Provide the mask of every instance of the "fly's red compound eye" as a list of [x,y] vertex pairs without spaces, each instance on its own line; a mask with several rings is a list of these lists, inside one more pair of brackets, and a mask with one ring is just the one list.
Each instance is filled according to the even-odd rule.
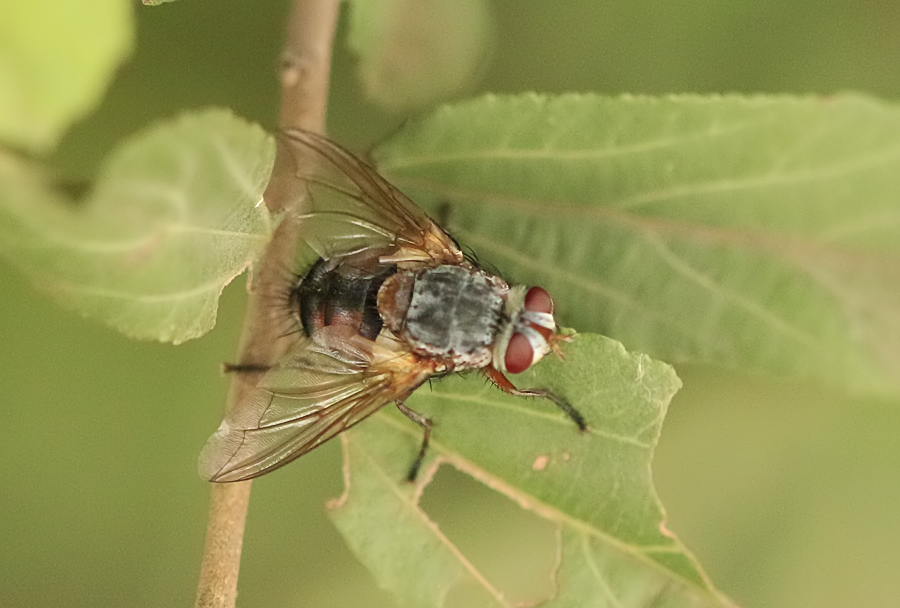
[[552,314],[553,310],[553,302],[551,297],[547,291],[540,287],[531,287],[526,293],[524,305],[525,309],[533,312],[548,313]]
[[530,342],[522,333],[515,333],[510,340],[506,350],[504,362],[507,372],[515,374],[523,372],[532,364],[534,357],[534,351]]

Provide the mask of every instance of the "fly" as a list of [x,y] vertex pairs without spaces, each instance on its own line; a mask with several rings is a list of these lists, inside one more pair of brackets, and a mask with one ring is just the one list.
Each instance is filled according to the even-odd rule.
[[292,130],[279,134],[279,144],[287,149],[295,164],[294,178],[302,193],[298,266],[304,269],[285,294],[294,330],[289,351],[271,368],[235,365],[230,371],[264,371],[250,398],[228,415],[200,453],[200,476],[219,483],[253,478],[280,467],[341,433],[391,402],[424,431],[420,451],[408,474],[411,481],[416,475],[430,441],[431,421],[403,404],[408,396],[431,377],[479,369],[500,389],[512,395],[545,397],[561,408],[583,432],[587,428],[582,415],[565,400],[546,390],[518,390],[505,375],[523,372],[565,341],[554,320],[552,298],[543,288],[512,285],[486,271],[464,255],[457,243],[416,205],[361,160],[328,139],[306,131]]

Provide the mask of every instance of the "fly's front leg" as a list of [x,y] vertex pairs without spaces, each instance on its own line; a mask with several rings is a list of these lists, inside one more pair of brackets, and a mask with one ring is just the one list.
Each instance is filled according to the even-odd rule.
[[548,390],[542,389],[536,389],[520,390],[516,388],[504,374],[489,364],[484,371],[488,378],[499,388],[505,392],[514,396],[531,397],[540,397],[548,399],[563,411],[578,427],[580,431],[584,432],[588,430],[588,427],[583,416],[580,412],[564,399]]
[[429,443],[432,424],[431,420],[420,414],[406,407],[402,402],[398,401],[396,405],[399,410],[422,429],[424,433],[423,440],[418,454],[411,466],[407,475],[407,481],[411,482],[415,481],[422,463],[424,459]]

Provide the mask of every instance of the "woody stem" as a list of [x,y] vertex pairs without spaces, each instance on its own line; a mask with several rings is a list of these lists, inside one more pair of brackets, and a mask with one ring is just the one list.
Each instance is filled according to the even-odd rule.
[[[281,72],[282,85],[280,123],[281,128],[297,127],[319,132],[324,130],[332,46],[340,0],[295,0],[290,15]],[[212,485],[206,537],[196,600],[195,608],[235,608],[237,585],[245,522],[250,497],[251,481]],[[253,285],[249,294],[238,358],[240,365],[271,366],[279,354],[278,326],[269,321],[264,303],[265,288],[287,263],[294,250],[298,227],[295,221],[281,221],[254,272]],[[225,411],[238,407],[252,391],[256,379],[255,374],[233,374]],[[265,200],[271,212],[281,211],[284,200],[275,197]]]

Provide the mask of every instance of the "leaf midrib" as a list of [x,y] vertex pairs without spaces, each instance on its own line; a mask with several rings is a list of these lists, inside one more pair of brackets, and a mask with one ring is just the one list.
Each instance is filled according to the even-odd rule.
[[386,171],[460,162],[495,160],[499,161],[512,160],[533,160],[545,162],[558,160],[571,161],[610,159],[657,150],[703,140],[732,135],[751,128],[758,128],[774,121],[775,117],[767,117],[761,120],[751,120],[739,122],[725,126],[715,125],[708,129],[687,135],[661,138],[624,145],[574,149],[556,149],[552,147],[553,141],[547,141],[542,148],[529,148],[493,147],[481,150],[473,149],[451,153],[436,153],[393,157],[389,161],[378,164],[381,170]]

